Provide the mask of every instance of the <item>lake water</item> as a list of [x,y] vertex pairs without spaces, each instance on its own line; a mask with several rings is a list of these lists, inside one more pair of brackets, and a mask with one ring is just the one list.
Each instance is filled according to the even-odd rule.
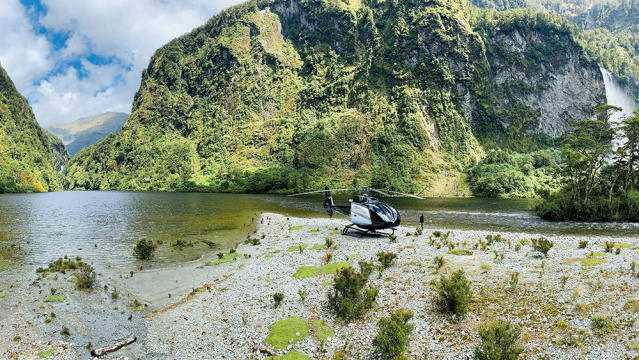
[[[127,192],[64,192],[37,194],[0,195],[0,268],[12,268],[11,264],[25,264],[35,266],[43,266],[63,255],[78,256],[95,264],[97,268],[138,265],[132,255],[132,248],[138,239],[145,238],[161,243],[154,264],[194,260],[207,253],[232,246],[252,232],[256,216],[262,212],[273,212],[300,217],[326,216],[322,208],[323,196],[292,197],[271,195]],[[552,223],[540,220],[530,210],[534,203],[530,200],[483,199],[473,198],[435,198],[423,200],[407,198],[394,198],[386,200],[398,208],[402,217],[402,224],[417,224],[419,216],[422,212],[429,228],[454,228],[499,231],[519,231],[533,233],[626,236],[639,234],[639,225],[626,223],[597,223],[593,224],[569,222]],[[179,251],[172,245],[179,239],[194,244]],[[347,203],[347,197],[336,197],[336,203]],[[217,243],[216,248],[210,248],[205,242]]]

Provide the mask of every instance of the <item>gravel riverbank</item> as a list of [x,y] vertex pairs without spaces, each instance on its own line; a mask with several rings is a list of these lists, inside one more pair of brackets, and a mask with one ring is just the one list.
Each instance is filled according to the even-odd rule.
[[[37,300],[20,302],[9,296],[0,301],[0,305],[9,309],[0,329],[5,339],[0,341],[0,357],[32,358],[37,350],[54,349],[53,358],[88,357],[88,351],[82,349],[90,337],[73,337],[84,326],[82,317],[91,312],[111,312],[90,323],[117,328],[109,336],[116,341],[131,334],[139,337],[135,345],[104,358],[189,359],[261,359],[267,357],[257,348],[267,348],[291,359],[304,358],[300,353],[314,359],[332,359],[339,353],[353,359],[376,359],[371,343],[377,332],[377,321],[395,309],[408,307],[415,315],[411,321],[414,326],[407,353],[409,358],[448,359],[470,359],[479,341],[477,330],[481,323],[499,318],[508,320],[522,328],[526,359],[631,359],[639,356],[639,324],[634,324],[639,312],[639,278],[631,270],[631,264],[639,259],[639,238],[621,238],[562,236],[545,236],[556,244],[545,258],[532,249],[530,239],[544,236],[504,232],[488,246],[487,236],[496,232],[437,229],[425,229],[422,235],[414,236],[415,228],[400,227],[395,243],[384,237],[343,236],[339,233],[346,220],[289,218],[274,214],[263,214],[258,221],[257,231],[249,237],[260,240],[258,245],[239,244],[233,253],[176,267],[174,271],[138,272],[133,279],[192,285],[190,293],[165,295],[147,284],[137,294],[135,287],[127,288],[128,296],[112,301],[101,289],[85,295],[74,293],[67,303],[40,306]],[[360,259],[378,264],[376,253],[390,250],[398,255],[394,265],[380,272],[374,271],[368,282],[380,290],[374,306],[362,319],[346,324],[338,321],[327,306],[327,295],[331,290],[334,267],[325,264],[348,263],[357,268]],[[433,284],[440,276],[462,267],[473,282],[474,299],[467,317],[457,323],[433,307]],[[44,314],[63,306],[79,313],[64,319],[72,334],[71,338],[65,338],[44,325],[15,325],[35,315],[15,315],[22,313],[43,313],[29,322],[42,321]],[[265,342],[274,323],[291,318],[303,320],[295,343],[278,346]],[[602,336],[592,329],[591,318],[594,314],[609,317],[615,328]],[[150,299],[147,310],[134,312],[128,302],[133,298]],[[294,276],[301,267],[318,267],[317,275],[306,277]],[[604,243],[613,240],[621,253],[604,252]],[[275,309],[273,302],[275,292],[285,295],[281,305]],[[444,267],[437,269],[433,258],[444,257]],[[512,287],[511,274],[519,272],[518,284]],[[334,249],[325,248],[325,238],[333,239]],[[588,241],[586,248],[578,248],[581,241]],[[22,340],[12,341],[13,336],[24,336]],[[183,277],[196,280],[182,283]],[[62,319],[52,321],[59,327]],[[299,290],[307,295],[302,301]],[[105,335],[99,342],[108,342]]]

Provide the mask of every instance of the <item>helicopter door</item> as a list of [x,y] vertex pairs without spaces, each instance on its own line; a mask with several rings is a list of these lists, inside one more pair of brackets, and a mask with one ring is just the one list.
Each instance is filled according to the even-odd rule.
[[372,224],[370,217],[370,213],[368,207],[361,204],[355,202],[351,202],[351,220],[353,224],[360,226],[371,226]]

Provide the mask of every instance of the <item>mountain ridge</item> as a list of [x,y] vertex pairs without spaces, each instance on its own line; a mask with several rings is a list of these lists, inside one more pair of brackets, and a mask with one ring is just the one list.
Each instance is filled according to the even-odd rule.
[[128,114],[119,112],[107,112],[97,115],[81,118],[71,122],[58,124],[47,127],[46,129],[55,135],[61,138],[71,157],[81,150],[97,142],[112,133],[120,130],[128,118]]
[[[569,121],[587,118],[603,96],[602,81],[597,64],[586,60],[568,25],[552,16],[527,12],[496,14],[481,26],[471,25],[460,5],[447,1],[394,1],[390,3],[301,0],[251,1],[222,12],[194,31],[168,43],[153,55],[134,99],[133,112],[121,130],[79,153],[67,169],[65,183],[70,189],[183,190],[239,192],[285,192],[330,186],[366,184],[399,190],[429,193],[435,178],[446,173],[462,182],[461,172],[481,157],[484,147],[540,148],[546,145]],[[531,38],[520,50],[504,47],[494,34],[508,32],[508,28],[520,30]],[[565,89],[579,100],[576,105],[565,102],[546,112],[547,103],[542,96],[545,85],[561,94]],[[521,66],[522,71],[498,83],[499,66]],[[554,117],[557,128],[544,127],[541,114]],[[564,84],[573,81],[588,85],[580,91]],[[568,73],[562,80],[553,83],[553,78]],[[521,93],[529,97],[528,101],[518,100]]]

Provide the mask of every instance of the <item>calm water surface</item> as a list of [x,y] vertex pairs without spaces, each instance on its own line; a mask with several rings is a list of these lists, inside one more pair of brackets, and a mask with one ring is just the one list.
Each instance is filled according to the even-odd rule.
[[[253,230],[254,220],[259,213],[267,211],[302,217],[325,216],[322,207],[323,196],[290,197],[271,195],[208,194],[186,193],[110,192],[64,192],[37,194],[0,195],[0,270],[6,261],[42,266],[61,256],[79,256],[94,263],[98,269],[105,264],[112,266],[136,264],[132,254],[132,247],[139,238],[146,238],[162,243],[158,250],[156,264],[186,261],[196,259],[206,253],[224,248],[244,239]],[[416,224],[420,213],[424,213],[428,227],[447,227],[496,231],[519,231],[531,233],[630,236],[639,235],[639,225],[624,223],[600,223],[590,224],[570,222],[553,223],[542,221],[531,213],[532,201],[524,200],[437,198],[423,200],[395,198],[387,200],[401,211],[403,224]],[[194,244],[179,251],[170,245],[179,239]],[[336,203],[347,202],[346,196],[336,198]],[[205,242],[212,242],[219,245],[211,249]]]

